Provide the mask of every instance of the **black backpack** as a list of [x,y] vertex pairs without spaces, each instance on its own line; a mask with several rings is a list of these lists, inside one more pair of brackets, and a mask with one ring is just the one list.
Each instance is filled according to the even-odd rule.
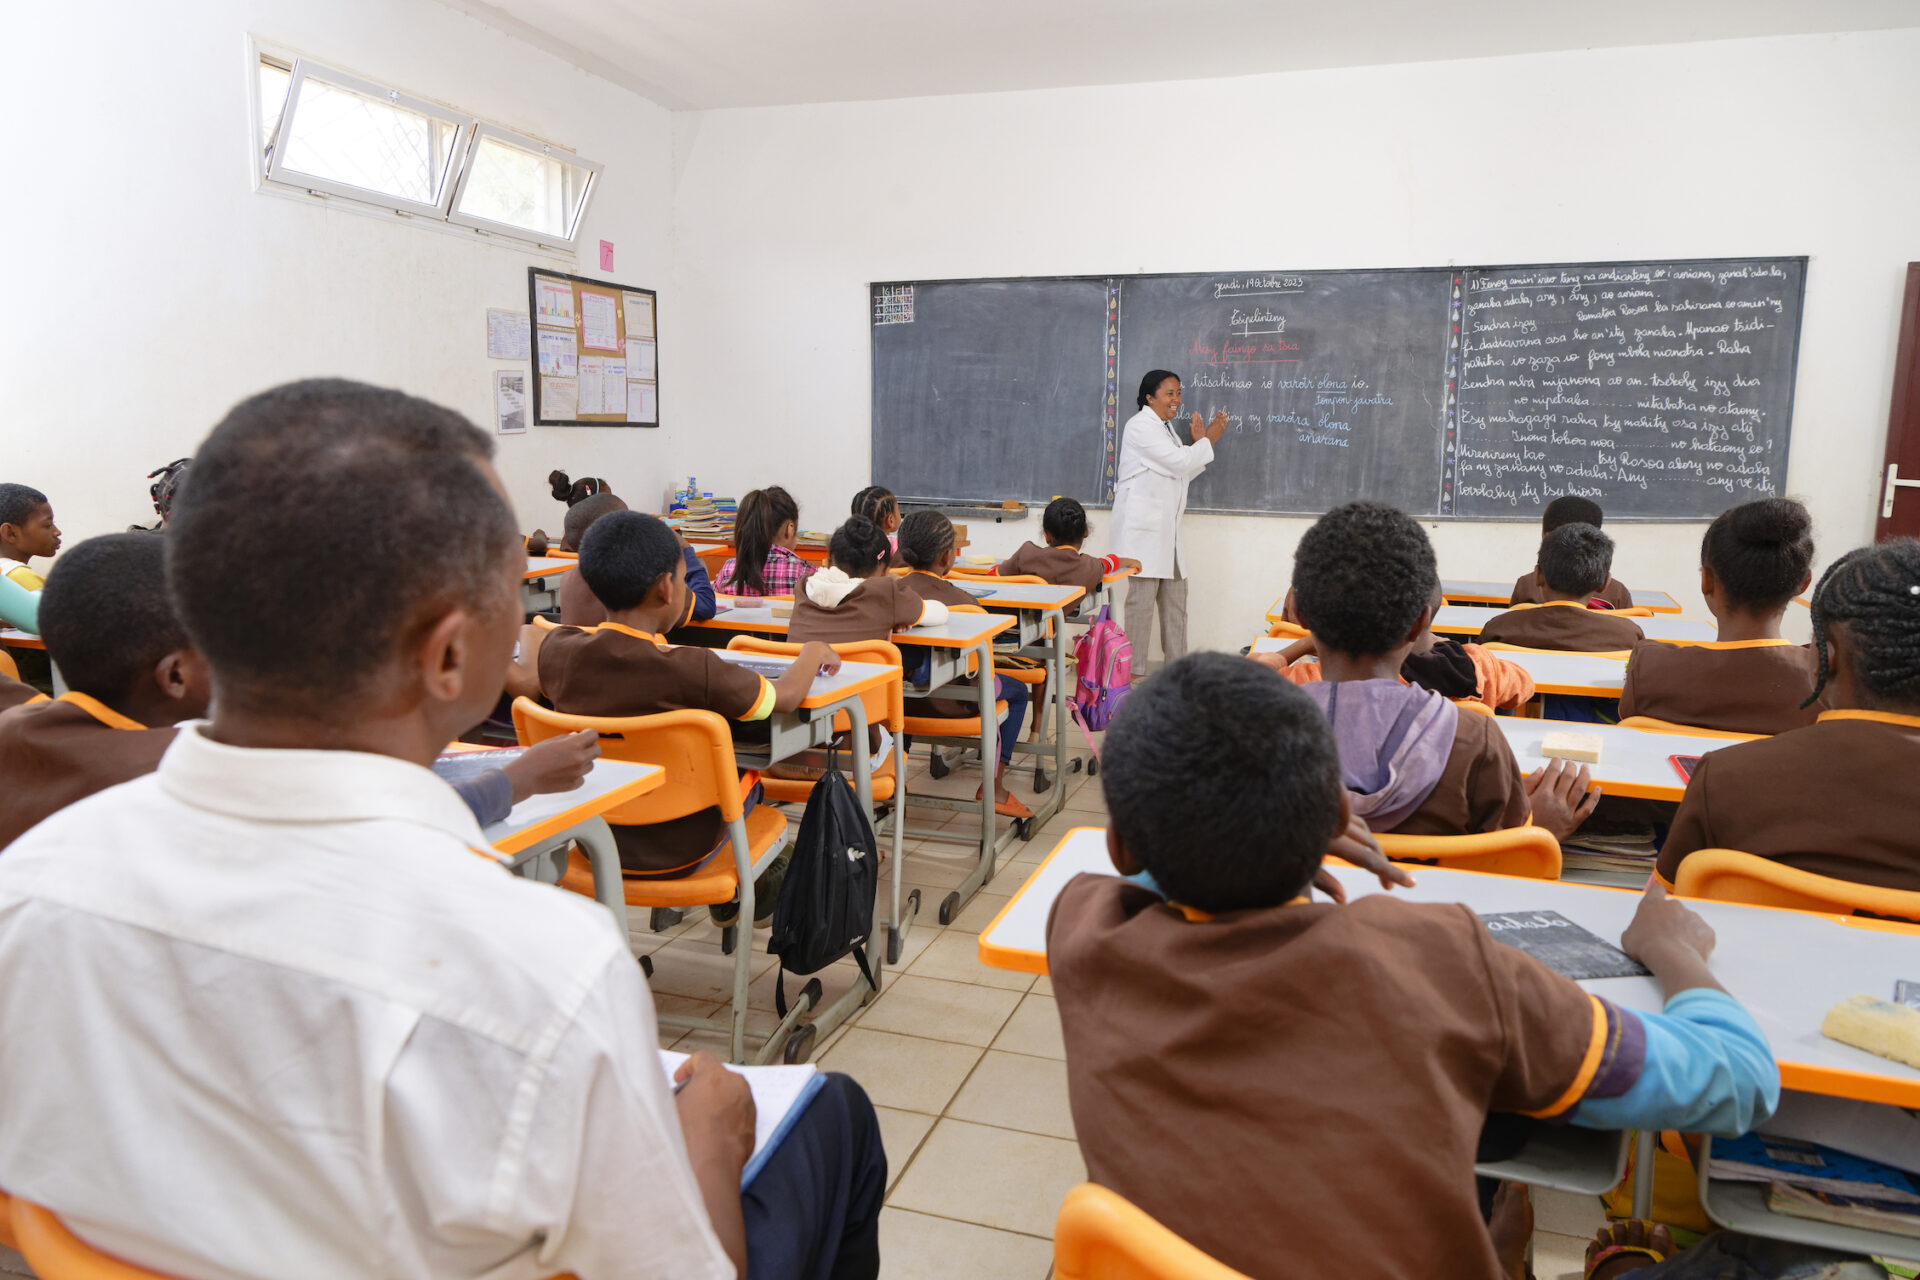
[[872,931],[878,881],[878,854],[873,830],[848,779],[831,766],[815,784],[803,814],[788,870],[773,913],[768,951],[781,959],[776,985],[776,1010],[785,1018],[784,973],[812,974],[851,952],[869,986],[878,989],[863,947]]

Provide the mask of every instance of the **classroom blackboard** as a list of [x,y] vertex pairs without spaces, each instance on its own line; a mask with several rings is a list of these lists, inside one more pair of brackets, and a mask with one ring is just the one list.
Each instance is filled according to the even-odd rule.
[[1161,366],[1182,375],[1188,410],[1229,415],[1216,462],[1192,483],[1191,511],[1312,515],[1357,496],[1386,501],[1423,517],[1535,521],[1546,502],[1569,492],[1599,500],[1611,520],[1702,520],[1735,503],[1778,494],[1784,484],[1806,259],[1788,258],[1352,271],[1264,272],[884,284],[873,286],[873,478],[904,495],[975,502],[1070,493],[1097,505],[1111,501],[1114,457],[1143,372]]
[[876,288],[873,339],[873,475],[903,499],[1021,501],[1044,504],[1055,494],[1098,493],[1106,371],[1103,350],[1108,318],[1108,287],[1104,281],[1077,278],[918,284],[888,298]]

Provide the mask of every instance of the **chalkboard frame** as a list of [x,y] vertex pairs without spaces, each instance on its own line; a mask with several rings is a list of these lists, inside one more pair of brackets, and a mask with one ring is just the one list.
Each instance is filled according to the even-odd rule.
[[[1271,275],[1308,276],[1449,272],[1462,276],[1477,272],[1509,273],[1542,270],[1599,270],[1646,265],[1682,268],[1704,264],[1798,264],[1798,283],[1792,297],[1792,336],[1786,366],[1785,423],[1781,430],[1781,450],[1787,461],[1775,493],[1785,493],[1785,467],[1790,466],[1807,278],[1811,255],[1748,255],[1680,258],[1641,257],[1569,262],[1479,263],[1386,267],[1319,267],[1308,269],[1216,270],[1098,274],[1089,273],[994,277],[949,277],[908,280],[870,281],[867,288],[870,332],[882,327],[872,320],[871,310],[876,291],[884,287],[943,285],[1067,282],[1105,284],[1109,289],[1139,280]],[[1538,511],[1518,511],[1514,514],[1446,514],[1432,511],[1413,513],[1422,522],[1435,524],[1538,523]],[[1609,524],[1708,524],[1718,512],[1683,515],[1608,515]],[[1320,513],[1250,509],[1189,508],[1193,514],[1299,519],[1313,519]],[[968,495],[902,495],[902,500],[927,505],[962,505],[982,500]],[[1111,477],[1104,492],[1081,500],[1090,509],[1112,509]],[[879,376],[870,341],[869,385]],[[874,457],[871,400],[869,461]],[[1120,424],[1132,413],[1122,406]],[[1123,335],[1125,315],[1123,310],[1119,319]]]

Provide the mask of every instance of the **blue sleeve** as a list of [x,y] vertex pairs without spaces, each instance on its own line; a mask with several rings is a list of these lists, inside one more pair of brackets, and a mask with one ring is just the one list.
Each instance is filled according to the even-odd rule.
[[506,819],[513,806],[513,784],[503,769],[489,769],[454,779],[449,779],[449,783],[474,814],[479,824],[484,827]]
[[1712,988],[1691,988],[1672,997],[1659,1015],[1618,1010],[1622,1018],[1637,1020],[1644,1035],[1644,1059],[1636,1078],[1615,1096],[1586,1096],[1569,1117],[1572,1124],[1595,1129],[1671,1129],[1730,1137],[1747,1133],[1769,1118],[1778,1104],[1781,1085],[1777,1065],[1763,1033],[1745,1009],[1726,993]]
[[39,593],[30,591],[0,573],[0,622],[39,635],[38,610],[40,597]]
[[686,569],[686,580],[694,599],[691,617],[693,621],[702,621],[714,618],[716,611],[715,594],[706,568],[691,546],[683,547],[683,559]]

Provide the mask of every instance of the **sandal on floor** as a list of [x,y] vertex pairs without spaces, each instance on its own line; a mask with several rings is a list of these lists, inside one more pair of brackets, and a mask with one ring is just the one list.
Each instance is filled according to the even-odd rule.
[[1587,1247],[1584,1272],[1585,1280],[1607,1280],[1649,1267],[1679,1252],[1666,1226],[1645,1220],[1629,1219],[1602,1228]]

